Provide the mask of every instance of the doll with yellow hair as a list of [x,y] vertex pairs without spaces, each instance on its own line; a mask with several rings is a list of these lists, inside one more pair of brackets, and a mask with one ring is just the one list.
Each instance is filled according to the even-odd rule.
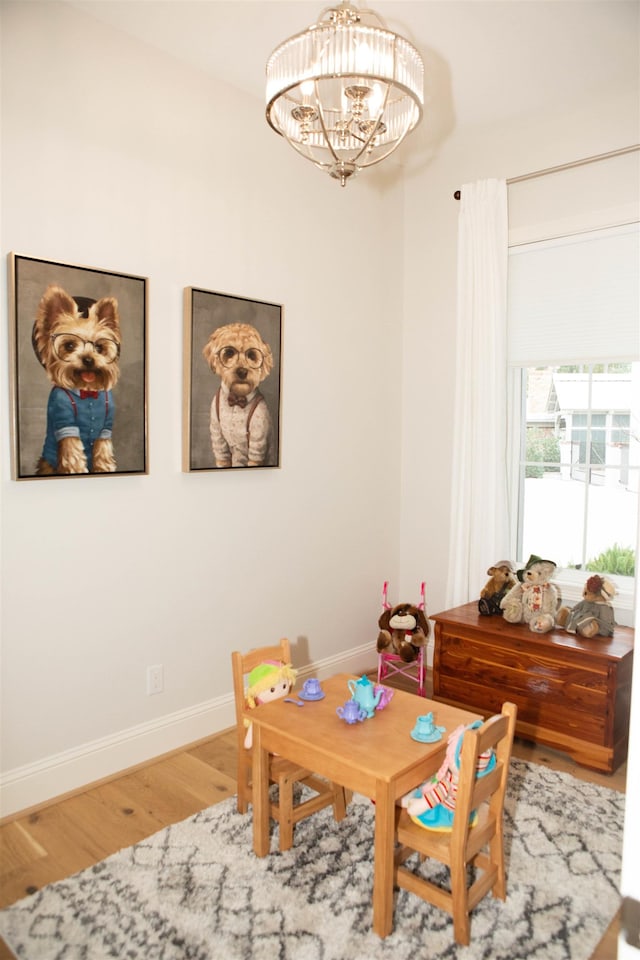
[[[248,676],[248,685],[245,691],[246,705],[250,710],[262,704],[288,695],[296,681],[296,673],[291,664],[285,664],[280,661],[266,661],[253,669]],[[249,720],[245,719],[246,732],[244,744],[246,749],[250,749],[252,745],[252,725]]]

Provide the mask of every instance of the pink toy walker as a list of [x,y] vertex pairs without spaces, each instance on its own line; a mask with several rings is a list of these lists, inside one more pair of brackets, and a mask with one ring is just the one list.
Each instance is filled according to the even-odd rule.
[[[401,674],[417,684],[417,692],[419,696],[426,696],[425,680],[426,676],[425,657],[425,647],[420,647],[416,660],[409,663],[405,662],[400,656],[387,652],[378,653],[378,683],[382,683],[386,677],[394,676],[396,674]],[[391,609],[391,605],[387,600],[388,580],[383,583],[382,602],[382,611]],[[420,600],[417,605],[420,610],[425,611],[425,581],[420,584]]]

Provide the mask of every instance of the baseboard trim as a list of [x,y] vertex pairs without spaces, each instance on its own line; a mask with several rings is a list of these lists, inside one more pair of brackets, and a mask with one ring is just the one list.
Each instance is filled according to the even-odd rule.
[[[0,776],[0,810],[3,821],[79,791],[89,786],[112,778],[125,771],[142,765],[227,729],[235,724],[234,694],[229,693],[111,735],[44,758],[34,763],[10,770]],[[360,673],[375,667],[378,658],[369,643],[298,669],[298,678],[302,680],[311,675],[323,679],[337,672]]]

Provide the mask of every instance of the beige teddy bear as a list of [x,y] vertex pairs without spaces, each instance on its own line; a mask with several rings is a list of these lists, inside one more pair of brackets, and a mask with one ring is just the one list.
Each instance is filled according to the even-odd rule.
[[518,583],[509,591],[500,603],[504,619],[509,623],[527,623],[531,631],[538,633],[545,633],[553,629],[558,605],[558,591],[550,581],[556,569],[556,563],[531,554],[525,567],[517,572]]

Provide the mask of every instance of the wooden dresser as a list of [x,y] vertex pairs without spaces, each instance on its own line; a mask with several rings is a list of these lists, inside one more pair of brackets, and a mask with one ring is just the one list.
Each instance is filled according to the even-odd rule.
[[547,745],[568,753],[581,765],[611,773],[626,759],[628,743],[634,632],[631,628],[616,626],[614,637],[588,640],[558,629],[544,635],[534,634],[526,624],[511,625],[500,616],[481,616],[476,601],[429,617],[435,622],[435,642],[433,672],[433,696],[435,700],[475,710],[486,715],[499,712],[505,699],[513,701],[518,707],[517,735],[524,739]]

